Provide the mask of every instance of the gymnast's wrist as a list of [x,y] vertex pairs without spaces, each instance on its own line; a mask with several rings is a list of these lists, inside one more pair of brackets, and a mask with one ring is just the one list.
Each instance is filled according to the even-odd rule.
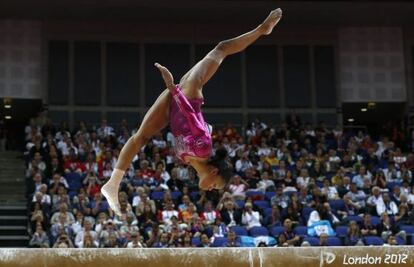
[[179,85],[172,84],[170,85],[167,86],[167,87],[169,91],[170,91],[172,95],[174,95],[178,94],[179,87],[177,86]]

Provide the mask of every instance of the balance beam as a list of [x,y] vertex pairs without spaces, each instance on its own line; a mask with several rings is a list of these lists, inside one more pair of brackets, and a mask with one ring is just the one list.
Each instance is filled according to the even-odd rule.
[[278,248],[210,248],[140,249],[100,249],[26,249],[10,248],[0,249],[0,267],[72,267],[76,266],[87,267],[131,267],[135,266],[144,267],[297,267],[331,267],[348,266],[403,267],[414,267],[414,246],[372,247],[300,247]]

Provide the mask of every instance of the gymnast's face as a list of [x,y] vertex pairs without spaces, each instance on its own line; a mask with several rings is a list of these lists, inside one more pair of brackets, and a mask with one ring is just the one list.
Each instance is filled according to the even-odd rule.
[[200,177],[199,182],[199,187],[201,190],[205,190],[222,189],[225,187],[225,182],[223,178],[219,175],[218,174],[218,169],[214,167],[211,167],[210,170],[204,173],[198,173],[199,177]]

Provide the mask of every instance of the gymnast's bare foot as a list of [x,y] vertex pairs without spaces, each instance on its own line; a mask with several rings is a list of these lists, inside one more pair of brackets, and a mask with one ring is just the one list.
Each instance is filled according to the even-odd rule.
[[264,35],[269,35],[272,31],[274,27],[275,27],[282,17],[282,10],[279,8],[270,12],[270,13],[268,16],[260,26],[261,30],[262,30]]
[[120,207],[118,197],[119,185],[114,184],[109,181],[101,188],[101,193],[103,194],[107,201],[110,207],[116,215],[121,216],[122,214],[120,210]]

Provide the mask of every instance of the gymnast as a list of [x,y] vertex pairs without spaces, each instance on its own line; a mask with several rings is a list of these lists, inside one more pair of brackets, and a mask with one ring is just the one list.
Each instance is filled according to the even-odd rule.
[[176,156],[196,170],[199,178],[199,186],[201,190],[221,189],[225,186],[232,174],[232,168],[226,159],[227,155],[225,149],[219,149],[213,156],[211,133],[211,128],[204,120],[201,108],[203,101],[202,88],[215,73],[226,56],[241,52],[263,35],[269,35],[282,17],[282,10],[278,8],[270,12],[268,16],[261,24],[251,31],[232,39],[219,42],[209,53],[182,77],[179,84],[175,85],[173,76],[167,68],[158,63],[154,64],[159,70],[167,88],[159,96],[146,114],[137,132],[127,142],[122,149],[110,179],[101,189],[102,193],[106,198],[111,209],[117,214],[121,215],[118,198],[118,192],[121,181],[134,156],[152,137],[163,129],[169,123],[176,142],[175,149]]

